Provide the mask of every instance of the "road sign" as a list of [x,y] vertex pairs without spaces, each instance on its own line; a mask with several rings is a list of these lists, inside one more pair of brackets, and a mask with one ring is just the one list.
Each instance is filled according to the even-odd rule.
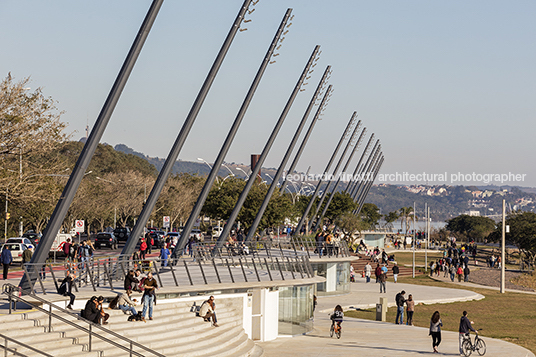
[[85,229],[85,221],[83,220],[76,220],[75,223],[75,229],[76,233],[83,233]]
[[169,228],[170,226],[170,216],[164,216],[163,219],[163,227],[165,228]]

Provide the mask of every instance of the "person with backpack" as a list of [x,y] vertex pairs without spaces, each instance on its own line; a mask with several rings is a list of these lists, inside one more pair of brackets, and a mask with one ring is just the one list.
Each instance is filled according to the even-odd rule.
[[70,297],[70,301],[66,308],[72,310],[72,304],[73,306],[75,300],[75,296],[72,292],[72,287],[75,276],[73,275],[68,271],[66,271],[66,276],[63,280],[58,289],[58,294],[65,296],[69,296]]

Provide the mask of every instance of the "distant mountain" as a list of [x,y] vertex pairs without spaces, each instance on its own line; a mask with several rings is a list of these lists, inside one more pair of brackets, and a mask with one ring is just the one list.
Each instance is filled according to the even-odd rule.
[[[209,174],[211,169],[209,167],[206,163],[198,161],[183,161],[179,159],[175,163],[173,167],[172,173],[176,174],[179,173],[186,173],[204,176]],[[165,162],[165,158],[151,157],[139,152],[138,152],[123,144],[116,144],[114,149],[121,152],[134,155],[144,159],[155,166],[159,173]],[[243,171],[249,174],[251,171],[248,165],[244,165],[232,163],[224,163],[230,169],[236,177],[243,178],[247,178]],[[270,168],[262,168],[263,179],[266,173],[272,177],[273,177],[275,173],[276,169]],[[218,176],[225,177],[231,173],[224,167],[219,169]]]
[[[381,184],[372,186],[366,201],[377,205],[380,209],[382,214],[398,210],[402,207],[412,207],[415,202],[418,217],[422,217],[425,204],[429,205],[433,220],[442,221],[466,213],[495,216],[501,212],[502,206],[502,199],[505,198],[509,210],[535,211],[536,207],[536,188],[504,186],[457,186],[437,185],[433,186],[421,185],[395,185]],[[185,173],[201,175],[209,175],[210,169],[205,162],[196,162],[177,160],[173,167],[173,173]],[[123,144],[117,144],[114,149],[120,152],[137,156],[146,160],[153,165],[160,171],[166,159],[155,157],[150,157],[134,150]],[[224,177],[229,176],[229,169],[239,178],[247,178],[243,171],[249,174],[251,171],[248,165],[232,163],[225,163],[228,168],[222,167],[219,171],[219,176]],[[262,177],[270,183],[276,172],[277,168],[262,168]],[[312,193],[303,185],[297,183],[287,185],[289,191],[303,190],[302,193]],[[348,183],[340,182],[336,191],[343,191]],[[325,181],[321,186],[320,190],[324,192],[326,185]],[[309,182],[315,186],[317,182]]]

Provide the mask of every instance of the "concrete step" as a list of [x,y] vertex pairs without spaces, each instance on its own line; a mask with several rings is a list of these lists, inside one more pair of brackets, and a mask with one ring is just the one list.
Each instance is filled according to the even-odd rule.
[[[249,340],[242,327],[242,313],[243,303],[241,299],[217,299],[218,328],[210,326],[192,312],[193,301],[166,303],[162,300],[154,307],[153,320],[146,323],[126,321],[130,314],[125,314],[120,310],[106,310],[110,315],[109,324],[104,327],[167,356],[216,356],[220,357],[231,356],[257,357],[262,356],[262,350]],[[53,319],[53,332],[49,333],[44,332],[48,324],[48,316],[38,311],[29,311],[21,314],[0,316],[3,331],[9,331],[9,336],[36,347],[52,355],[60,357],[87,356],[125,356],[127,352],[95,337],[92,338],[92,352],[88,352],[89,337],[87,333],[57,319]],[[64,313],[58,313],[64,318],[86,328],[87,324],[78,320],[76,316]],[[102,335],[127,347],[127,343],[116,339],[108,333]],[[135,348],[140,353],[149,356],[152,354]],[[196,307],[202,304],[202,300],[195,302]],[[32,351],[25,351],[27,355],[32,355]],[[136,310],[141,311],[141,306],[137,305]]]

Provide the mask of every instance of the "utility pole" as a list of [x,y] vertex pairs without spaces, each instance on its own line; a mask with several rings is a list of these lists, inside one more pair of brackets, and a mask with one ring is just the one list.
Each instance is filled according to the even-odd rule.
[[413,235],[412,246],[413,256],[412,273],[412,277],[415,278],[415,242],[416,236],[415,232],[416,216],[416,205],[414,201],[413,210]]
[[506,232],[505,217],[505,199],[503,199],[502,206],[502,228],[501,249],[501,278],[500,293],[505,293],[505,264],[506,266],[505,257],[505,236]]

